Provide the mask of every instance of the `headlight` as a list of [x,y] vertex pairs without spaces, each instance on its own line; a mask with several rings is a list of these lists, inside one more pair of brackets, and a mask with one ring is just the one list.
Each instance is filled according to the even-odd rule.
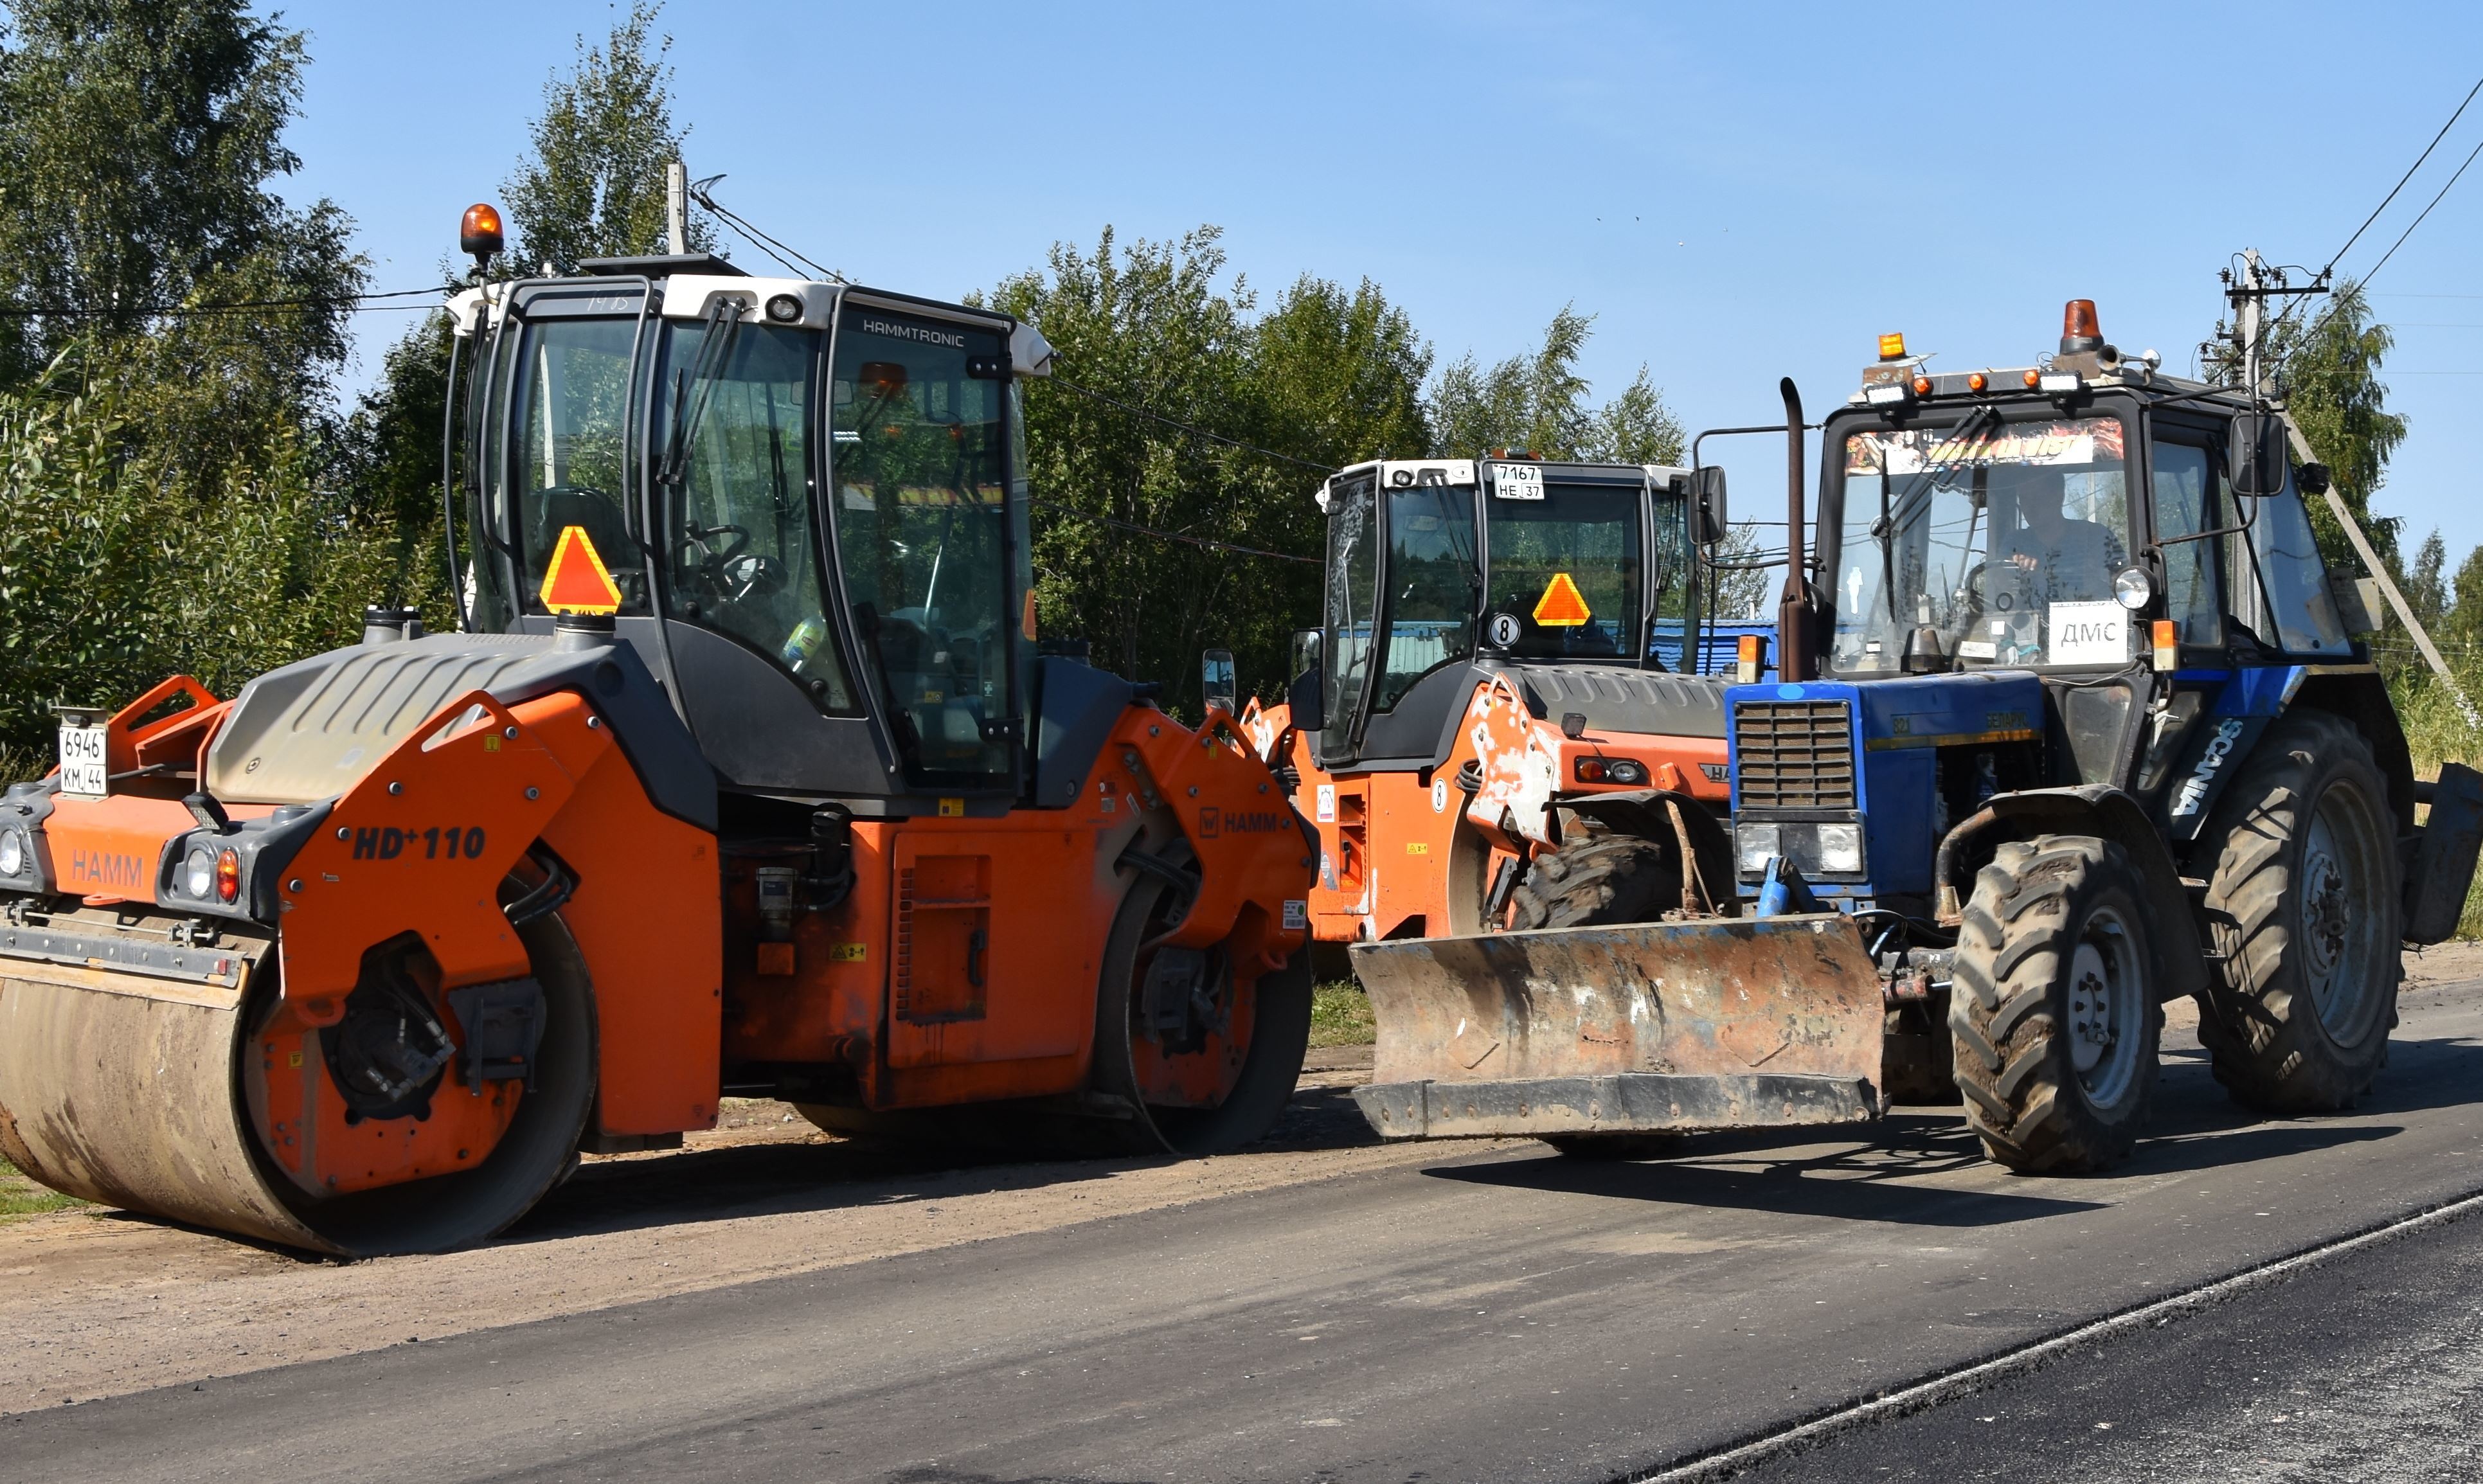
[[1764,871],[1768,859],[1780,854],[1780,826],[1769,823],[1744,823],[1735,825],[1735,837],[1738,874],[1755,877]]
[[1861,830],[1857,823],[1824,823],[1815,826],[1817,869],[1828,874],[1857,875],[1863,871]]
[[27,858],[26,842],[22,832],[12,829],[0,833],[0,875],[15,877],[24,869]]
[[1781,855],[1809,878],[1862,876],[1866,866],[1860,823],[1795,821],[1737,824],[1734,829],[1738,873],[1747,879],[1762,875],[1769,858]]
[[2154,596],[2154,581],[2150,572],[2145,567],[2131,566],[2117,573],[2114,580],[2114,595],[2116,601],[2127,611],[2135,612],[2145,608]]
[[1577,759],[1574,769],[1576,779],[1583,782],[1596,782],[1625,785],[1638,785],[1646,782],[1646,771],[1643,764],[1632,759],[1588,756]]
[[184,861],[183,889],[188,896],[203,900],[209,896],[215,886],[215,858],[212,852],[204,848],[194,848],[186,857]]

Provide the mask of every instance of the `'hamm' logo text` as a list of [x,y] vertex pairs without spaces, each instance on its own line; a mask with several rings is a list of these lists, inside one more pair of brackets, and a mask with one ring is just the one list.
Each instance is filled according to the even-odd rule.
[[139,859],[129,855],[96,850],[75,849],[70,854],[69,874],[73,877],[110,887],[134,888],[142,886],[146,872]]

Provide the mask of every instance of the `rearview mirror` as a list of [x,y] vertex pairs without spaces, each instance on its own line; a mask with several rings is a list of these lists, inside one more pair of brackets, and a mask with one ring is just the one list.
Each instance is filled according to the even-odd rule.
[[2261,497],[2277,494],[2284,486],[2288,468],[2288,450],[2285,424],[2281,416],[2246,411],[2233,417],[2230,441],[2231,486],[2236,495]]
[[1728,522],[1725,471],[1720,466],[1703,466],[1695,471],[1695,485],[1693,493],[1691,531],[1694,542],[1701,545],[1715,545],[1724,541]]
[[1317,628],[1295,629],[1292,635],[1292,662],[1290,674],[1298,675],[1305,671],[1315,671],[1321,668],[1322,641],[1322,630]]
[[1207,649],[1202,654],[1202,693],[1204,704],[1211,708],[1221,708],[1229,714],[1238,714],[1238,688],[1236,682],[1234,657],[1228,649]]
[[1292,727],[1298,731],[1311,732],[1322,730],[1324,727],[1323,695],[1321,671],[1315,666],[1298,675],[1289,687],[1287,697]]

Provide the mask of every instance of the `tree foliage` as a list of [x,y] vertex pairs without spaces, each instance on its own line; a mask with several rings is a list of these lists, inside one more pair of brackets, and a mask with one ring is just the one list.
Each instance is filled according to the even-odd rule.
[[1546,459],[1676,464],[1684,461],[1684,430],[1665,404],[1644,364],[1619,395],[1599,408],[1589,402],[1592,386],[1576,366],[1591,332],[1592,319],[1566,305],[1552,319],[1537,349],[1483,367],[1469,354],[1444,368],[1432,392],[1437,435],[1435,452],[1444,457],[1475,457],[1496,448],[1522,449]]
[[[2271,334],[2271,353],[2283,358],[2283,384],[2289,408],[2313,450],[2332,470],[2336,489],[2394,574],[2401,570],[2398,542],[2401,518],[2373,516],[2370,501],[2385,482],[2387,462],[2407,436],[2407,419],[2386,411],[2387,387],[2379,379],[2383,360],[2393,346],[2393,331],[2373,320],[2367,298],[2358,282],[2345,280],[2307,331],[2296,331],[2290,320]],[[2360,562],[2324,499],[2307,502],[2323,555],[2338,570],[2359,570]]]
[[[531,128],[532,150],[501,188],[515,238],[511,252],[518,267],[530,272],[545,264],[565,274],[588,256],[657,254],[666,251],[666,165],[681,157],[688,129],[673,121],[671,39],[653,32],[661,5],[636,0],[599,46],[580,36],[572,70],[547,82],[544,110]],[[712,225],[702,212],[691,211],[689,245],[694,252],[713,248]]]

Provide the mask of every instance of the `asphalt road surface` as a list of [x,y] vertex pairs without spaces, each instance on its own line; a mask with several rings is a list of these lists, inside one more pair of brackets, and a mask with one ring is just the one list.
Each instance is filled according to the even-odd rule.
[[[1294,1184],[0,1418],[0,1476],[13,1479],[835,1480],[1610,1479],[1644,1475],[2483,1188],[2483,984],[2412,994],[2381,1090],[2359,1111],[2327,1119],[2254,1122],[2227,1103],[2189,1040],[2170,1037],[2153,1137],[2130,1164],[2101,1179],[2014,1179],[1978,1160],[1952,1114],[1900,1114],[1864,1139],[1789,1145],[1716,1138],[1666,1163],[1570,1163],[1528,1144],[1481,1154],[1443,1145],[1434,1157]],[[1810,1451],[1761,1461],[1759,1478],[2476,1478],[2483,1425],[2483,1215],[2370,1247],[1909,1416],[1834,1432]],[[1348,1137],[1340,1094],[1305,1108]]]

